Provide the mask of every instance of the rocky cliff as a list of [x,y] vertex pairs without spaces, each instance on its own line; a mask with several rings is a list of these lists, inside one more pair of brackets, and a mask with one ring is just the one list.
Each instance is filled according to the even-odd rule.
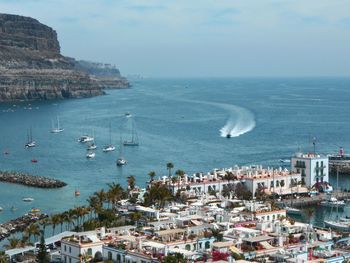
[[[98,79],[90,75],[87,71],[77,67],[77,61],[71,58],[65,57],[60,54],[60,46],[58,41],[56,32],[51,28],[43,24],[32,18],[15,15],[0,14],[0,102],[20,100],[78,98],[95,96],[103,94],[102,90],[103,86]],[[120,87],[126,87],[124,84]]]

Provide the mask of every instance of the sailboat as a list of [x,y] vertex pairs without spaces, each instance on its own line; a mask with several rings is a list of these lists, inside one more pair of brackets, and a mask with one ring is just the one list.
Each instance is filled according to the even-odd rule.
[[116,161],[116,165],[118,166],[122,166],[127,164],[127,162],[125,158],[124,160],[123,153],[123,149],[122,138],[120,135],[120,141],[119,152],[119,156],[117,160]]
[[137,131],[136,133],[135,123],[133,119],[131,119],[131,136],[130,140],[125,140],[123,143],[124,146],[137,146],[139,145]]
[[97,145],[95,143],[95,136],[93,131],[93,134],[91,142],[87,147],[87,150],[90,151],[97,149]]
[[27,133],[27,143],[25,145],[26,148],[31,148],[36,146],[36,142],[33,140],[32,135],[32,129],[31,127],[29,133]]
[[58,115],[57,118],[57,125],[55,128],[52,120],[52,126],[51,133],[60,133],[64,131],[64,129],[60,127],[60,123]]
[[[339,206],[336,206],[337,209],[336,212],[337,213],[336,220],[325,220],[324,223],[326,227],[330,227],[331,228],[340,230],[345,231],[350,231],[350,222],[347,220],[339,220],[338,218]],[[338,186],[339,174],[339,170],[337,167],[337,190],[339,189]]]
[[103,147],[103,152],[110,152],[115,150],[115,146],[112,145],[111,132],[111,123],[109,123],[109,144]]

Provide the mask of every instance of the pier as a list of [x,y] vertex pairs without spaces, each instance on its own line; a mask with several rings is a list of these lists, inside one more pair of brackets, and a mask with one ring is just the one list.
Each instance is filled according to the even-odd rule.
[[21,173],[9,171],[0,171],[0,182],[5,182],[10,183],[19,184],[32,187],[45,188],[59,188],[63,187],[67,185],[65,182],[55,179],[41,176],[38,176],[30,175],[26,173]]
[[[326,200],[327,198],[325,193],[320,193],[320,194],[313,196],[301,197],[297,199],[295,198],[290,199],[286,199],[279,201],[275,202],[279,205],[282,206],[290,206],[298,208],[304,208],[304,207],[317,205]],[[350,199],[350,192],[340,191],[336,191],[336,190],[331,194],[339,200],[345,200]]]

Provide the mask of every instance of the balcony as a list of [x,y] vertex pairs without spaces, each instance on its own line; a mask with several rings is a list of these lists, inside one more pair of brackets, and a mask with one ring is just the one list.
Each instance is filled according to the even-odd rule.
[[298,163],[295,163],[294,167],[296,168],[300,168],[305,169],[306,167],[305,163],[301,163],[297,162]]

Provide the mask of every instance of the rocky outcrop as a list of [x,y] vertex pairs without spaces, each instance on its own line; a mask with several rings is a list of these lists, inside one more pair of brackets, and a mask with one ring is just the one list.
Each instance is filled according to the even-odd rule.
[[[0,14],[0,102],[23,100],[46,99],[80,98],[101,95],[105,86],[97,77],[90,75],[89,71],[77,66],[78,62],[73,59],[60,55],[60,46],[58,41],[56,32],[51,28],[43,24],[32,18],[14,15]],[[118,75],[115,79],[115,85],[109,85],[113,88],[128,87],[128,82],[120,76],[119,70]]]
[[76,61],[76,68],[87,73],[95,78],[101,88],[105,89],[109,89],[128,88],[131,86],[127,79],[121,76],[119,69],[116,68],[115,65],[99,63],[87,61],[79,60],[81,61]]

